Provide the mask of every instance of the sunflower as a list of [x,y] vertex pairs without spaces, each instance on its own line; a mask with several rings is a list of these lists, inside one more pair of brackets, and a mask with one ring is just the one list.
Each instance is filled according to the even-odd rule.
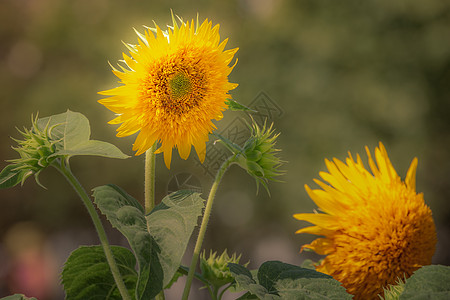
[[238,48],[224,51],[228,39],[220,42],[219,25],[212,27],[212,23],[206,19],[201,25],[194,21],[178,24],[173,16],[173,25],[163,31],[155,24],[156,28],[149,28],[142,34],[136,31],[139,37],[137,45],[126,44],[131,56],[123,54],[125,66],[120,66],[121,71],[113,67],[113,72],[123,85],[98,93],[110,97],[100,100],[101,104],[118,115],[109,124],[121,124],[117,131],[117,137],[128,136],[139,132],[133,146],[136,155],[140,155],[150,148],[157,140],[161,145],[155,153],[163,153],[166,166],[170,168],[173,147],[177,148],[181,158],[187,159],[193,145],[201,162],[205,160],[205,149],[209,134],[216,128],[211,120],[220,120],[223,116],[222,112],[227,108],[226,101],[231,98],[228,92],[238,86],[228,81],[228,76],[236,64],[229,66]]
[[306,185],[306,191],[323,213],[303,213],[294,215],[295,219],[307,221],[315,225],[298,230],[296,233],[308,233],[323,236],[302,247],[312,250],[321,255],[327,255],[320,264],[316,266],[316,270],[330,275],[342,283],[349,293],[355,295],[355,299],[378,299],[377,295],[383,292],[383,287],[393,284],[400,278],[407,278],[417,269],[424,265],[430,264],[435,249],[436,237],[435,227],[430,208],[425,205],[422,194],[417,194],[415,190],[415,177],[418,160],[414,157],[403,183],[391,163],[384,147],[381,142],[375,150],[375,163],[367,147],[368,162],[372,173],[366,170],[358,154],[355,162],[350,153],[344,164],[341,160],[325,161],[328,171],[319,174],[328,184],[318,180],[314,180],[322,189],[313,190]]

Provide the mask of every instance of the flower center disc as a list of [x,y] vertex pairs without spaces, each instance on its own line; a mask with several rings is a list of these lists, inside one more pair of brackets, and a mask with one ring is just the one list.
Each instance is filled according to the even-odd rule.
[[171,80],[170,78],[169,84],[173,100],[176,100],[184,98],[191,92],[191,84],[190,80],[186,75],[186,74],[180,72],[175,75]]

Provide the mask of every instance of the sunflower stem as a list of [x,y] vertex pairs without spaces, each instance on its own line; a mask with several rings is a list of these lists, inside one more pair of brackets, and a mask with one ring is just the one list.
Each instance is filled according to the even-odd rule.
[[145,163],[145,188],[144,192],[145,198],[144,206],[146,215],[152,211],[155,206],[155,161],[156,154],[155,156],[156,141],[146,152]]
[[90,216],[93,222],[99,237],[101,245],[104,251],[106,259],[108,263],[115,282],[119,291],[123,300],[132,300],[125,285],[122,277],[113,255],[112,251],[109,244],[107,236],[98,214],[94,206],[85,190],[71,171],[67,161],[67,166],[64,159],[58,159],[52,164],[68,181],[79,196],[87,209]]
[[[155,175],[156,157],[155,153],[156,147],[156,142],[146,151],[145,162],[145,168],[144,183],[145,181],[144,194],[145,199],[144,202],[145,214],[148,215],[152,211],[155,206]],[[163,289],[155,298],[155,300],[164,300],[165,298]],[[147,229],[150,234],[149,225],[147,221]],[[149,263],[149,272],[151,267]]]
[[188,298],[192,282],[199,257],[201,251],[202,245],[206,231],[214,200],[217,189],[224,174],[230,165],[235,162],[236,155],[233,155],[226,160],[221,166],[217,173],[209,194],[203,216],[201,225],[192,258],[182,298],[182,300],[187,300]]

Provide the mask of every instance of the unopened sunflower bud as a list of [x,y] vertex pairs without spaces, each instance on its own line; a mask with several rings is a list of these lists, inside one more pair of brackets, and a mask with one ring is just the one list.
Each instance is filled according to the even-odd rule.
[[206,255],[205,251],[201,254],[200,259],[200,267],[202,272],[202,276],[211,283],[214,287],[219,288],[225,284],[233,282],[234,278],[233,278],[229,269],[228,264],[231,263],[238,264],[242,255],[236,256],[236,252],[230,257],[227,253],[227,249],[219,256],[217,256],[217,252],[210,251],[209,259],[206,259]]
[[398,278],[396,285],[390,285],[386,288],[383,288],[384,294],[382,298],[380,294],[379,296],[380,298],[384,300],[396,300],[400,299],[400,296],[403,292],[405,288],[405,283],[402,279]]
[[32,119],[32,125],[31,129],[24,128],[23,131],[18,130],[24,139],[22,140],[16,139],[12,139],[18,143],[18,147],[11,147],[20,154],[20,158],[8,160],[11,164],[8,168],[8,171],[12,174],[16,174],[21,178],[20,183],[22,184],[29,176],[34,175],[37,183],[42,186],[39,181],[38,178],[39,173],[53,162],[56,158],[56,156],[52,156],[57,150],[59,140],[53,139],[51,133],[52,129],[47,126],[43,129],[39,129],[37,123],[38,117]]
[[274,134],[273,124],[268,127],[267,128],[265,123],[261,129],[255,122],[253,122],[252,129],[252,133],[250,137],[243,146],[243,150],[237,158],[238,164],[248,172],[256,180],[257,184],[262,183],[264,187],[268,190],[267,185],[267,180],[274,180],[274,177],[284,174],[284,172],[278,169],[282,165],[283,161],[275,155],[281,150],[275,148],[276,139],[280,134]]

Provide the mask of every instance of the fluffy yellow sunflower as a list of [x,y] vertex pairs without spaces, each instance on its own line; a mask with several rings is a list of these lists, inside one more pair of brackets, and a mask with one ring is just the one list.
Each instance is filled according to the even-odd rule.
[[323,213],[303,213],[294,215],[295,219],[307,221],[315,225],[298,230],[296,233],[307,233],[324,236],[301,248],[313,249],[316,253],[327,256],[316,267],[317,271],[329,274],[342,283],[349,293],[355,295],[355,299],[378,299],[377,295],[383,292],[383,287],[393,284],[400,278],[409,277],[417,268],[431,263],[431,259],[435,250],[436,238],[435,227],[430,208],[425,205],[422,194],[417,194],[415,190],[415,177],[418,160],[414,157],[403,183],[391,163],[384,147],[381,142],[375,150],[375,163],[367,147],[368,162],[372,173],[366,170],[358,154],[355,162],[350,153],[344,164],[341,160],[326,161],[327,171],[319,174],[328,184],[318,180],[313,180],[322,188],[313,190],[306,185],[307,192]]
[[230,98],[229,91],[235,88],[237,84],[228,82],[228,76],[236,64],[229,66],[238,48],[224,51],[228,38],[220,42],[219,25],[212,27],[212,23],[206,19],[201,25],[193,20],[184,24],[180,18],[181,26],[173,17],[173,26],[169,26],[164,32],[155,24],[156,28],[149,28],[142,34],[137,32],[139,37],[137,45],[126,44],[131,56],[123,54],[125,66],[120,66],[121,71],[113,67],[113,72],[123,85],[99,93],[110,97],[98,101],[117,115],[109,124],[121,124],[117,131],[117,137],[129,136],[139,131],[133,147],[137,155],[144,153],[158,140],[160,147],[155,153],[163,152],[166,166],[170,168],[173,147],[177,148],[181,158],[187,159],[193,145],[201,162],[205,159],[205,146],[209,135],[216,127],[211,120],[220,120],[223,116],[222,112],[227,108],[226,100]]

